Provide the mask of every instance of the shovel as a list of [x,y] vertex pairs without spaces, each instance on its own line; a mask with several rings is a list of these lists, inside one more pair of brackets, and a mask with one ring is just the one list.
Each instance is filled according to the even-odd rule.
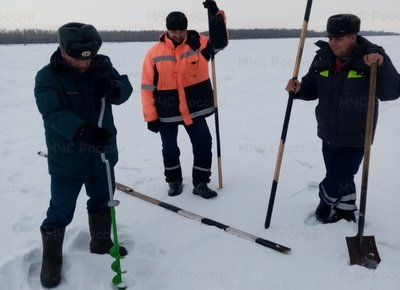
[[346,237],[347,246],[350,258],[350,264],[353,265],[355,264],[360,265],[369,269],[376,269],[381,260],[376,245],[374,236],[363,236],[364,228],[368,181],[368,176],[371,144],[372,140],[373,124],[375,105],[376,79],[377,77],[377,65],[375,62],[371,67],[371,71],[369,89],[368,106],[365,137],[364,156],[362,178],[361,187],[360,208],[359,213],[358,232],[355,237]]

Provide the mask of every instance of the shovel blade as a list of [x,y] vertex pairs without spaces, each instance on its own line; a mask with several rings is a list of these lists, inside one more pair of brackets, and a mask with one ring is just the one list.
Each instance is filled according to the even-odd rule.
[[376,269],[381,260],[378,252],[374,236],[363,236],[360,244],[360,239],[359,235],[354,237],[346,237],[347,246],[350,258],[350,264],[352,265],[356,264],[365,267],[369,269]]

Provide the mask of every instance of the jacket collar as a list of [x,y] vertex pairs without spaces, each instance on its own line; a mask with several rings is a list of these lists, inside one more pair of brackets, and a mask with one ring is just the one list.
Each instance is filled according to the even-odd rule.
[[[352,58],[358,55],[363,54],[364,54],[368,47],[374,46],[372,43],[365,38],[361,36],[357,35],[357,45],[352,52],[350,58]],[[317,52],[326,53],[330,53],[333,57],[333,54],[331,50],[327,41],[319,40],[314,44],[320,48]]]
[[[200,47],[200,41],[199,39],[200,35],[197,31],[193,30],[188,30],[186,39],[181,43],[189,45],[194,51]],[[168,45],[169,46],[175,47],[171,39],[168,38],[167,33],[168,32],[165,32],[160,36],[159,41],[164,43]]]

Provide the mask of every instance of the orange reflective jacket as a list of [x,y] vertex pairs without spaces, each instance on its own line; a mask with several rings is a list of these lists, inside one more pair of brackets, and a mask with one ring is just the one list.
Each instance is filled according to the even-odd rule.
[[210,57],[211,48],[207,37],[189,29],[186,39],[179,45],[175,47],[172,41],[168,38],[165,32],[160,38],[160,42],[154,45],[148,52],[144,60],[142,72],[141,89],[141,94],[144,117],[145,122],[153,121],[158,119],[162,122],[182,122],[186,125],[192,124],[192,119],[201,116],[205,117],[211,115],[214,111],[214,105],[212,89],[208,71],[208,61]]

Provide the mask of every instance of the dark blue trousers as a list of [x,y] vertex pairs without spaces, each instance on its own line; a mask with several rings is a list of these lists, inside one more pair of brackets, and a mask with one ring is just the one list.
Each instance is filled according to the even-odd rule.
[[[202,182],[206,183],[210,182],[212,157],[212,138],[205,118],[197,118],[193,120],[193,124],[188,126],[183,125],[190,138],[192,146],[194,158],[192,176],[194,186]],[[166,181],[168,182],[175,181],[182,181],[182,172],[180,162],[180,150],[177,142],[178,128],[179,124],[175,123],[160,123],[160,132],[162,143],[162,153],[163,157]]]
[[[86,179],[76,178],[64,178],[56,176],[51,176],[51,197],[46,217],[42,224],[42,227],[47,230],[63,228],[70,224],[73,218],[77,199],[83,185],[85,185],[86,193],[89,198],[87,202],[87,210],[89,214],[106,214],[110,212],[108,205],[109,195],[106,170],[104,167],[104,174],[94,177]],[[113,191],[115,190],[115,180],[113,167],[111,169],[111,175]]]
[[321,199],[327,204],[332,205],[337,209],[344,211],[354,211],[357,209],[356,204],[356,186],[354,182],[354,175],[357,173],[363,157],[364,151],[364,147],[333,147],[326,143],[323,143],[322,150],[324,160],[326,169],[326,175],[319,186],[320,190],[319,195]]

